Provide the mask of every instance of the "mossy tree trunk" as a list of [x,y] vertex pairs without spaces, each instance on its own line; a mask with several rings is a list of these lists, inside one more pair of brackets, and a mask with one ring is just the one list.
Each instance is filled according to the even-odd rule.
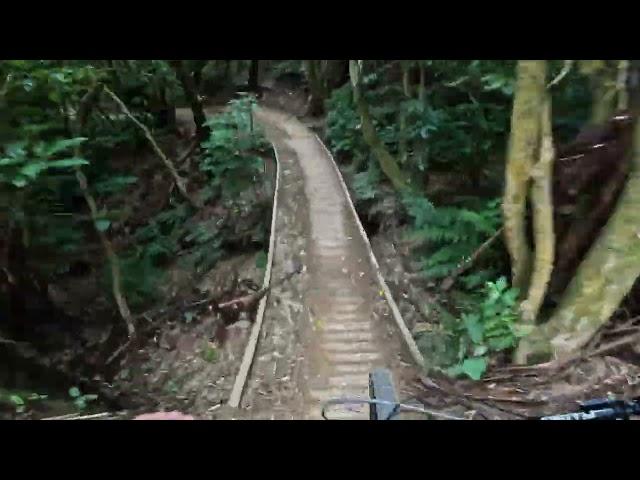
[[248,89],[251,91],[257,91],[259,87],[259,60],[251,60],[249,69],[248,84]]
[[615,210],[602,232],[579,267],[555,311],[548,322],[534,329],[532,333],[521,341],[515,355],[515,362],[520,363],[531,363],[569,355],[585,345],[600,328],[606,323],[625,297],[640,274],[640,190],[640,122],[637,122],[634,130],[633,149],[630,174]]
[[192,72],[188,68],[184,61],[180,60],[171,60],[170,63],[176,73],[178,79],[182,85],[186,98],[190,105],[193,114],[196,130],[197,140],[202,141],[208,138],[210,134],[210,129],[206,124],[206,118],[203,107]]
[[309,102],[309,114],[313,116],[317,116],[324,113],[324,105],[327,95],[325,84],[320,66],[320,61],[316,60],[305,60],[305,69],[307,73],[311,95]]
[[530,269],[531,255],[526,236],[526,203],[532,166],[538,155],[539,147],[541,110],[544,103],[546,86],[547,62],[543,60],[520,60],[517,66],[517,79],[511,123],[511,130],[505,176],[505,189],[503,202],[504,229],[507,248],[511,259],[512,285],[524,292],[527,288]]
[[426,100],[426,90],[425,86],[426,76],[424,61],[419,61],[419,70],[420,78],[419,76],[420,82],[418,88],[418,97],[421,104],[424,105]]
[[[399,141],[398,154],[400,163],[405,164],[407,160],[407,132],[406,110],[401,101],[399,112]],[[406,100],[411,100],[410,77],[410,71],[411,63],[408,61],[401,61],[403,92]]]
[[588,76],[590,80],[592,96],[592,102],[590,120],[590,124],[599,125],[605,123],[612,115],[616,109],[617,97],[617,69],[605,60],[584,60],[579,63],[580,71]]
[[391,182],[394,187],[400,191],[409,188],[410,183],[409,178],[400,168],[397,161],[385,146],[377,134],[369,109],[368,105],[361,90],[361,71],[359,62],[355,60],[350,60],[350,75],[353,87],[354,100],[361,120],[363,136],[365,141],[373,153],[379,164],[382,171]]
[[552,182],[554,153],[552,129],[552,114],[551,95],[547,93],[544,101],[541,122],[541,133],[539,162],[533,165],[532,172],[531,202],[533,214],[533,223],[535,250],[532,272],[526,299],[521,305],[521,316],[523,321],[527,323],[534,323],[546,293],[553,269],[555,250],[555,240],[553,218]]

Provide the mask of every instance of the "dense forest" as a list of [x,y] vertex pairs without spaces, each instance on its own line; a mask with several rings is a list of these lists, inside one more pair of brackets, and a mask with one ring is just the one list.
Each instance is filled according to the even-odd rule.
[[[567,365],[606,354],[633,371],[638,365],[640,294],[636,280],[640,274],[640,124],[636,121],[640,90],[639,65],[629,60],[5,60],[0,62],[0,411],[1,418],[33,418],[174,409],[198,415],[224,402],[240,360],[228,345],[231,325],[256,316],[253,300],[245,313],[235,308],[258,291],[267,263],[276,177],[276,154],[254,112],[263,106],[289,112],[318,134],[335,158],[404,319],[424,359],[422,374],[442,374],[454,382],[478,382],[501,369]],[[187,381],[171,370],[180,360],[165,353],[186,348],[191,352]],[[200,382],[213,382],[213,393],[200,397]],[[191,343],[184,348],[185,331]]]

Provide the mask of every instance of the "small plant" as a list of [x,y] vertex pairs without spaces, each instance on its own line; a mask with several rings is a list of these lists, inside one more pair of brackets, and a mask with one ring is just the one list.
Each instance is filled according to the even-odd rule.
[[176,381],[172,380],[170,380],[165,384],[164,389],[167,393],[176,394],[179,392],[179,386]]
[[31,402],[45,400],[48,396],[35,393],[30,393],[25,397],[21,395],[15,394],[9,395],[10,402],[14,405],[16,413],[24,413],[27,408],[27,401]]
[[215,346],[211,345],[210,343],[206,343],[202,351],[202,359],[209,363],[216,363],[219,358],[219,353]]
[[267,252],[263,251],[261,251],[257,254],[255,264],[256,268],[263,270],[265,269],[267,264],[268,258]]
[[97,400],[98,396],[94,394],[82,394],[80,390],[76,387],[73,387],[68,390],[69,395],[73,400],[74,405],[80,410],[84,410],[90,402]]
[[379,187],[381,179],[381,174],[378,165],[372,162],[367,170],[354,175],[352,186],[354,191],[355,197],[357,201],[372,200],[379,196],[380,192]]
[[495,282],[487,282],[484,289],[484,294],[481,302],[475,311],[463,313],[454,325],[451,333],[456,338],[454,343],[457,348],[457,364],[447,369],[448,374],[455,376],[464,374],[475,380],[481,379],[488,365],[488,354],[505,351],[516,346],[518,339],[528,334],[531,330],[531,326],[518,324],[517,304],[518,290],[509,287],[506,278],[502,277]]

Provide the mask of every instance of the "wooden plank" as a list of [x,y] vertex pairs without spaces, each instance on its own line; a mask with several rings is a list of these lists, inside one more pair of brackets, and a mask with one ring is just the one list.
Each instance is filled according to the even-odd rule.
[[330,159],[346,197],[361,236],[364,241],[370,262],[376,275],[379,285],[391,309],[393,317],[395,321],[406,346],[414,362],[422,369],[424,365],[424,359],[403,319],[398,307],[385,280],[384,279],[368,238],[356,210],[343,177],[331,153],[318,136],[314,133],[316,140],[324,150]]
[[[242,362],[236,376],[229,400],[228,405],[234,408],[238,407],[245,387],[247,378],[252,364],[256,349],[264,316],[267,300],[270,295],[270,293],[261,298],[258,308],[255,321],[253,325],[250,337],[244,353]],[[276,146],[272,142],[273,150],[275,155],[276,171],[276,178],[272,210],[272,217],[268,256],[263,283],[263,288],[267,288],[270,282],[275,246],[278,197],[280,182],[280,163]]]

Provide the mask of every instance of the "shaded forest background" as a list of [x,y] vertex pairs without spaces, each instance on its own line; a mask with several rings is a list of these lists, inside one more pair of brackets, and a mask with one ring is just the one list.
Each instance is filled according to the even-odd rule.
[[[115,395],[103,386],[122,373],[121,356],[154,340],[170,312],[186,323],[197,322],[202,312],[193,306],[211,299],[194,285],[221,262],[247,252],[256,253],[258,269],[265,260],[272,198],[273,154],[250,112],[276,91],[305,98],[304,120],[317,129],[340,164],[369,235],[386,239],[403,259],[408,286],[393,293],[409,297],[417,312],[410,324],[429,369],[478,380],[495,366],[572,358],[587,352],[606,331],[617,330],[615,347],[634,362],[640,257],[639,161],[640,131],[637,126],[638,72],[635,61],[345,60],[152,60],[13,60],[0,62],[0,270],[0,402],[8,415],[26,414],[57,395],[84,411],[96,402],[122,405],[122,393]],[[239,278],[217,298],[229,298],[255,288]],[[216,361],[216,346],[204,353]]]

